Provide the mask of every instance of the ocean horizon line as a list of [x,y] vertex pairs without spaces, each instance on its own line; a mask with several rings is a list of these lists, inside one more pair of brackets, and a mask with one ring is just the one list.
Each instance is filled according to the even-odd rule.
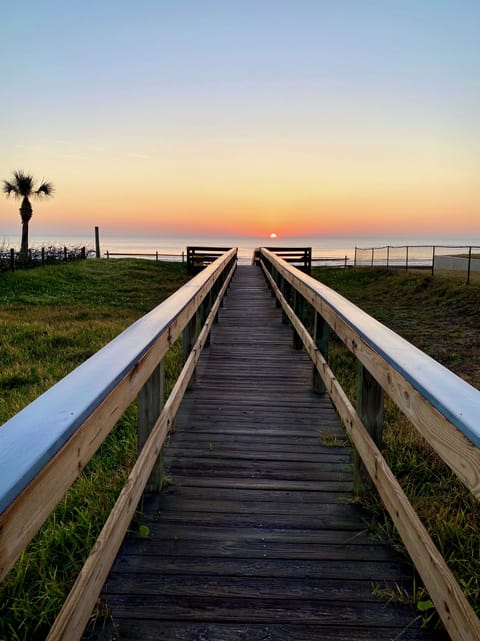
[[[114,233],[102,233],[100,229],[100,252],[102,257],[113,254],[150,254],[154,258],[156,254],[179,259],[186,253],[187,246],[213,246],[238,247],[239,259],[243,261],[252,259],[255,248],[288,246],[297,247],[311,247],[314,257],[346,259],[353,261],[356,251],[367,251],[373,249],[390,248],[391,258],[399,257],[406,246],[410,248],[410,258],[424,260],[432,256],[432,247],[436,247],[440,253],[449,249],[474,247],[480,249],[480,238],[465,239],[465,237],[439,236],[429,238],[414,236],[326,236],[312,235],[269,238],[264,236],[248,237],[233,234],[227,235],[158,235]],[[95,237],[92,229],[92,234],[71,233],[43,234],[30,234],[30,245],[31,249],[49,245],[84,246],[91,250],[95,248]],[[19,246],[19,236],[14,239],[10,235],[0,242],[5,249]]]

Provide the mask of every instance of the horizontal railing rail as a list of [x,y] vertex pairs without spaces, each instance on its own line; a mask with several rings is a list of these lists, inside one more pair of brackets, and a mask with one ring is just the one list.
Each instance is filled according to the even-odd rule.
[[[138,397],[139,442],[144,444],[132,471],[75,585],[47,639],[74,641],[80,638],[147,482],[154,487],[158,481],[159,457],[161,448],[192,375],[201,350],[208,340],[208,334],[236,266],[237,250],[232,248],[153,310],[144,316],[0,428],[0,580],[5,575],[62,498],[130,404]],[[163,404],[162,380],[163,359],[173,344],[182,334],[183,340],[184,367],[167,401]]]
[[118,257],[155,258],[156,261],[164,259],[168,259],[172,258],[177,259],[181,259],[181,262],[185,262],[185,251],[180,254],[176,253],[162,253],[157,251],[153,252],[112,252],[108,250],[104,252],[107,259],[114,257],[118,258]]
[[[387,393],[420,433],[475,496],[480,499],[480,392],[364,312],[342,296],[311,277],[300,272],[274,253],[263,247],[260,261],[266,277],[294,330],[294,339],[297,347],[304,347],[314,364],[314,387],[319,391],[326,390],[332,399],[356,450],[392,519],[445,626],[453,641],[480,640],[480,622],[442,556],[434,544],[381,453],[381,428],[383,408],[383,391]],[[330,327],[361,363],[357,412],[328,365],[328,336]],[[310,305],[314,312],[315,322],[313,331],[308,331],[304,324],[305,304]]]

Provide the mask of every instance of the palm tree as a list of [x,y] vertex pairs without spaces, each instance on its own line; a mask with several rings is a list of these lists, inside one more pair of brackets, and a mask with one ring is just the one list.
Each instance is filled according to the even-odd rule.
[[44,180],[37,189],[35,186],[35,181],[32,175],[28,174],[21,170],[13,171],[13,180],[3,180],[3,192],[8,196],[12,195],[16,198],[23,199],[19,210],[22,222],[22,234],[20,254],[25,260],[28,254],[28,227],[33,211],[29,198],[32,197],[42,198],[44,196],[52,196],[54,192],[53,184]]

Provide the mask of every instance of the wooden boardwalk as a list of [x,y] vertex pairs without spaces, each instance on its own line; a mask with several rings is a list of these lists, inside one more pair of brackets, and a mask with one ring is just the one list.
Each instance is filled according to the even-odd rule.
[[165,454],[165,470],[171,481],[165,493],[145,496],[141,523],[150,529],[147,538],[132,532],[125,541],[103,591],[115,628],[110,626],[90,632],[89,639],[209,641],[339,641],[432,639],[431,635],[419,629],[412,608],[373,595],[373,587],[388,590],[404,584],[412,573],[387,546],[375,541],[368,534],[362,510],[351,503],[352,480],[349,448],[343,445],[344,433],[328,397],[310,392],[311,364],[302,351],[293,350],[292,331],[284,324],[258,267],[239,267],[213,330],[210,347],[205,350],[198,365],[196,386],[185,397]]

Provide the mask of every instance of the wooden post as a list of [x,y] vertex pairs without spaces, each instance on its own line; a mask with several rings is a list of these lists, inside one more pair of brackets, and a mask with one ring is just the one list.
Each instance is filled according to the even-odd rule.
[[435,251],[436,247],[434,246],[432,246],[432,276],[434,275],[435,261]]
[[[187,324],[184,329],[183,333],[182,350],[182,361],[184,365],[190,354],[196,339],[197,327],[197,313],[195,313],[191,319]],[[192,389],[195,385],[196,381],[196,370],[194,370],[191,377],[188,385],[188,389]]]
[[[203,301],[200,306],[200,332],[203,327],[207,318],[212,305],[211,299],[212,295],[211,290],[207,295]],[[205,342],[205,347],[208,347],[210,344],[210,333]]]
[[470,280],[472,253],[472,248],[470,245],[468,255],[468,264],[467,279],[466,284],[468,285],[470,284]]
[[388,270],[389,267],[389,259],[390,247],[388,244],[387,249],[387,253],[386,266]]
[[[164,363],[161,361],[139,392],[138,397],[138,450],[140,452],[161,412],[164,402]],[[161,491],[163,470],[162,461],[162,455],[160,455],[153,469],[146,487],[146,491],[156,492]]]
[[[376,445],[381,451],[382,445],[383,417],[383,405],[384,393],[382,388],[369,371],[358,361],[357,384],[357,413]],[[366,471],[357,452],[355,452],[353,463],[354,485],[354,492],[358,495],[364,492],[368,488],[373,486],[369,476]]]
[[96,258],[100,258],[101,257],[100,248],[99,229],[99,226],[95,226],[95,246]]
[[[293,288],[293,304],[292,306],[296,316],[297,316],[302,323],[304,322],[305,302],[303,297],[297,290]],[[299,350],[303,348],[303,343],[299,334],[298,334],[294,328],[293,333],[293,344],[294,348]]]
[[[292,290],[291,286],[286,279],[282,275],[282,285],[281,290],[287,303],[291,306],[291,290]],[[282,308],[282,324],[289,324],[289,320],[287,315]]]
[[[330,330],[329,326],[321,315],[317,312],[315,312],[313,336],[314,342],[325,359],[328,361],[328,345]],[[312,390],[316,393],[325,393],[325,386],[321,377],[316,367],[313,365],[312,384]]]
[[405,270],[408,271],[409,252],[409,247],[407,244],[406,249],[406,259]]
[[86,249],[84,245],[81,249],[81,259],[86,259]]
[[64,262],[67,262],[68,260],[68,255],[67,248],[68,247],[64,246],[64,252],[63,250],[64,258]]
[[10,267],[11,271],[15,271],[15,252],[13,248],[11,248],[10,251]]
[[355,246],[354,261],[354,267],[356,267],[357,263],[357,246]]

